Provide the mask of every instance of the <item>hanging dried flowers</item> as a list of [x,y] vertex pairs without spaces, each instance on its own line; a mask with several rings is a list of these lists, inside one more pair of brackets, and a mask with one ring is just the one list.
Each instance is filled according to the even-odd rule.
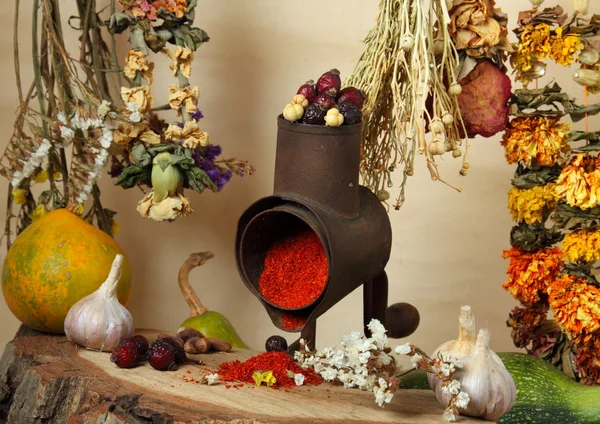
[[540,293],[544,293],[549,285],[558,275],[561,269],[562,263],[562,251],[557,248],[552,248],[542,249],[532,253],[522,252],[518,247],[514,247],[509,250],[504,251],[503,258],[510,258],[510,263],[507,273],[509,276],[503,287],[508,291],[518,300],[526,304],[537,303],[540,299]]
[[[519,163],[509,196],[509,208],[517,224],[511,232],[512,249],[503,255],[510,258],[509,279],[503,286],[522,303],[523,307],[514,309],[507,322],[516,345],[560,368],[569,377],[593,384],[599,383],[598,353],[591,353],[588,336],[600,328],[600,297],[594,264],[600,257],[600,250],[597,246],[600,223],[599,191],[600,173],[597,169],[598,134],[587,131],[588,116],[600,112],[600,105],[579,105],[555,83],[541,88],[516,90],[511,99],[511,113],[515,116],[502,138],[508,163]],[[600,83],[594,68],[600,59],[596,37],[598,29],[593,18],[587,21],[576,16],[570,20],[560,7],[522,11],[519,16],[519,26],[515,31],[520,40],[510,58],[518,79],[527,84],[544,76],[547,70],[543,59],[550,59],[563,66],[569,66],[578,61],[582,67],[574,73],[574,80],[585,87],[585,94],[596,91]],[[586,131],[571,131],[570,126],[558,122],[565,115],[569,115],[574,122],[585,118]],[[554,268],[542,281],[531,277],[543,267],[548,265]],[[556,261],[547,262],[549,251],[555,252]],[[555,320],[545,318],[549,309]],[[551,247],[562,240],[562,247]]]
[[[112,175],[117,178],[116,184],[125,188],[148,186],[152,188],[138,204],[138,212],[143,216],[159,222],[172,220],[190,215],[192,211],[189,201],[184,195],[185,188],[200,192],[207,188],[219,192],[235,173],[241,176],[252,173],[253,169],[247,162],[239,159],[217,160],[222,151],[219,146],[209,145],[209,135],[200,129],[199,121],[203,116],[198,108],[199,87],[190,85],[194,52],[208,38],[203,31],[192,26],[196,2],[170,0],[147,3],[143,16],[138,16],[143,3],[124,4],[127,14],[115,14],[111,20],[112,31],[121,32],[128,27],[132,30],[132,49],[127,55],[125,73],[133,87],[121,87],[121,95],[126,108],[123,112],[125,118],[115,133],[115,142],[124,148],[121,154],[113,160]],[[161,120],[153,112],[153,98],[151,92],[153,64],[148,59],[151,50],[156,53],[162,52],[171,58],[170,69],[178,81],[178,85],[170,85],[167,105],[156,107],[157,110],[174,110],[181,119],[173,124]],[[166,47],[167,43],[176,44],[173,49]],[[132,20],[130,15],[147,21]],[[144,79],[150,85],[142,85]]]

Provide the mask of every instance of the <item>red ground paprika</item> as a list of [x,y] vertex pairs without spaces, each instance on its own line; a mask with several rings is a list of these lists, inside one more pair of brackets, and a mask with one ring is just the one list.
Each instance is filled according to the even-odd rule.
[[252,376],[255,371],[272,371],[273,375],[277,380],[273,387],[289,387],[296,386],[293,378],[288,377],[287,370],[295,374],[303,374],[305,377],[303,385],[318,385],[322,383],[322,378],[311,369],[304,370],[297,364],[284,352],[268,352],[256,355],[244,362],[237,360],[220,364],[219,369],[216,371],[221,381],[238,381],[255,384]]
[[324,289],[328,278],[328,265],[326,253],[318,236],[311,229],[306,229],[290,236],[276,241],[268,250],[265,257],[264,267],[259,280],[259,290],[265,299],[278,306],[285,308],[298,308],[308,305],[318,298]]
[[284,312],[281,314],[282,320],[281,329],[288,330],[292,331],[305,326],[307,321],[307,317],[298,316],[292,315]]

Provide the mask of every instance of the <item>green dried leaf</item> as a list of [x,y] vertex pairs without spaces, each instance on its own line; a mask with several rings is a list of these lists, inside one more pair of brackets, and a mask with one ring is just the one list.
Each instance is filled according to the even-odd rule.
[[148,46],[145,40],[145,31],[138,25],[131,31],[131,35],[130,40],[131,48],[135,50],[136,49],[141,51],[144,55],[148,56],[149,54]]
[[567,203],[561,202],[557,206],[552,217],[556,229],[568,231],[572,231],[582,229],[591,229],[600,228],[600,206],[584,210],[568,205]]
[[108,29],[111,34],[120,34],[134,24],[134,21],[127,15],[123,13],[115,13],[110,17],[109,22]]
[[130,165],[125,167],[120,175],[116,180],[115,184],[127,189],[131,188],[139,184],[151,185],[151,167],[140,168],[134,165]]
[[545,228],[543,224],[527,224],[523,222],[511,228],[510,241],[512,246],[517,247],[526,252],[532,252],[544,248],[550,247],[560,241],[564,237],[561,233]]
[[525,167],[519,164],[515,173],[515,176],[512,181],[513,186],[520,189],[530,189],[537,186],[543,186],[549,183],[555,182],[559,177],[561,170],[560,166],[548,167],[533,165],[529,167]]
[[205,187],[209,187],[212,191],[217,191],[217,187],[207,174],[201,169],[196,167],[192,167],[185,171],[185,181],[184,188],[190,188],[201,193]]
[[147,148],[147,150],[150,154],[153,158],[156,154],[164,152],[173,152],[178,146],[174,144],[170,143],[168,144],[161,144],[150,147]]
[[145,34],[145,41],[148,47],[155,53],[159,52],[166,46],[166,41],[161,38],[155,31],[151,31]]
[[40,205],[47,205],[50,201],[52,197],[52,192],[49,190],[44,190],[38,197],[37,204]]
[[148,152],[148,151],[143,143],[136,143],[132,149],[130,155],[133,160],[132,161],[135,165],[141,168],[152,165],[152,156]]
[[600,272],[598,268],[594,266],[594,262],[583,262],[579,263],[565,263],[562,274],[568,274],[586,280],[590,284],[597,287],[600,287],[600,281],[599,276]]

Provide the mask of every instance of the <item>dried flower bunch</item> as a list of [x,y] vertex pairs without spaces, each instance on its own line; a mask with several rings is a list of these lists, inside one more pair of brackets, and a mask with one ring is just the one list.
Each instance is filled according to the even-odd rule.
[[[16,232],[19,233],[34,220],[44,215],[47,211],[68,206],[80,215],[84,213],[83,203],[91,196],[94,202],[84,216],[110,235],[119,230],[113,218],[116,212],[103,208],[96,181],[101,175],[110,154],[113,138],[112,127],[110,87],[116,80],[116,61],[114,55],[114,40],[109,46],[102,37],[102,22],[93,2],[77,1],[80,25],[81,54],[77,58],[70,56],[65,47],[59,2],[54,0],[33,0],[32,5],[34,13],[32,31],[34,80],[30,85],[24,86],[20,74],[18,33],[20,2],[16,1],[15,16],[15,60],[16,82],[20,104],[12,136],[0,160],[0,174],[10,181],[9,190],[13,195],[8,197],[5,230],[7,246],[11,245],[12,221],[16,217]],[[17,215],[12,214],[15,203],[19,209]],[[38,186],[34,197],[32,186]]]
[[[159,220],[168,220],[191,213],[188,200],[181,195],[185,187],[201,192],[206,187],[218,192],[234,173],[241,175],[252,172],[252,167],[240,159],[216,159],[222,153],[219,146],[209,144],[208,135],[196,127],[201,114],[197,107],[199,88],[189,86],[193,51],[209,39],[203,31],[192,26],[196,1],[178,0],[157,1],[135,0],[120,0],[125,13],[117,12],[117,0],[110,0],[109,16],[103,21],[94,1],[76,0],[81,27],[71,29],[80,32],[81,52],[77,59],[66,50],[59,5],[57,0],[34,0],[33,41],[34,82],[24,91],[18,61],[19,39],[15,38],[16,79],[20,102],[13,135],[0,161],[0,173],[10,181],[11,196],[8,201],[5,230],[7,245],[11,243],[12,219],[17,217],[16,234],[48,211],[67,207],[113,236],[119,229],[114,217],[116,212],[102,206],[97,181],[112,158],[111,174],[121,186],[128,187],[148,185],[154,188],[140,203],[138,209],[143,215]],[[169,104],[154,110],[174,109],[182,119],[178,124],[167,125],[153,114],[153,99],[150,90],[154,65],[146,59],[150,51],[162,52],[171,56],[171,69],[180,82],[170,87]],[[123,71],[118,67],[114,35],[131,29],[131,47]],[[111,42],[106,42],[103,36],[103,26],[109,27]],[[16,1],[15,34],[18,28],[20,3]],[[122,99],[115,101],[110,95],[118,90]],[[47,184],[48,188],[31,190],[35,185]],[[19,208],[18,216],[12,214],[15,203]],[[124,84],[123,74],[132,85]],[[174,49],[167,49],[168,44],[177,45]],[[86,207],[89,196],[94,200]]]
[[[372,336],[366,337],[355,331],[343,336],[336,348],[327,347],[316,351],[310,349],[305,341],[300,339],[300,349],[294,353],[294,359],[304,368],[312,368],[326,381],[342,384],[346,388],[353,388],[373,392],[376,403],[380,406],[390,402],[400,385],[397,374],[398,368],[386,335],[386,329],[378,320],[374,319],[367,325]],[[454,377],[459,366],[454,358],[446,354],[441,354],[432,359],[420,349],[408,343],[395,349],[396,354],[410,355],[413,366],[434,374],[440,379],[444,391],[451,396],[443,417],[449,421],[455,421],[459,414],[458,410],[466,408],[469,402],[469,396],[460,390],[460,384]]]
[[[143,216],[158,221],[169,221],[192,212],[188,199],[183,194],[184,188],[202,192],[207,188],[219,192],[234,173],[241,176],[252,173],[253,169],[247,162],[239,159],[216,159],[221,153],[221,146],[210,144],[209,135],[200,129],[199,121],[203,116],[198,107],[200,87],[190,85],[194,51],[209,39],[205,31],[192,26],[195,15],[196,0],[178,0],[158,1],[136,0],[118,0],[126,13],[118,13],[111,16],[110,31],[119,33],[129,28],[131,48],[125,60],[124,73],[132,87],[121,87],[121,98],[124,104],[123,114],[128,118],[121,121],[114,135],[119,152],[113,156],[111,175],[117,178],[116,184],[126,188],[137,186],[147,186],[152,188],[138,204],[138,212]],[[167,105],[153,108],[152,88],[154,64],[149,59],[151,52],[167,55],[170,59],[169,67],[179,83],[170,85]],[[156,116],[152,111],[172,109],[181,120],[168,124]]]
[[[492,68],[504,76],[504,83],[510,87],[510,81],[496,65],[500,65],[505,52],[510,46],[506,39],[506,30],[503,15],[494,9],[494,0],[433,0],[430,6],[423,0],[381,0],[377,22],[365,39],[365,49],[352,75],[343,84],[356,87],[365,92],[366,100],[363,110],[363,138],[361,164],[361,175],[364,183],[384,201],[390,197],[389,189],[393,187],[392,174],[397,170],[402,170],[403,175],[399,193],[395,201],[395,208],[399,209],[405,198],[404,191],[408,176],[413,175],[416,153],[424,155],[432,179],[444,182],[439,173],[436,158],[449,154],[456,158],[463,157],[460,174],[465,176],[469,167],[467,137],[479,133],[465,126],[459,98],[463,88],[459,80],[464,77],[479,63],[492,62]],[[496,132],[504,128],[507,109]],[[466,97],[473,100],[478,98],[469,92]],[[490,80],[490,71],[481,75]],[[503,113],[495,109],[493,116]],[[509,95],[510,90],[499,95]],[[483,114],[480,106],[477,114]],[[432,136],[427,140],[428,131]]]
[[[519,16],[519,25],[515,32],[520,38],[510,59],[519,79],[527,87],[515,91],[511,99],[511,112],[514,117],[509,124],[502,141],[507,162],[518,164],[509,195],[509,210],[517,224],[511,232],[512,249],[504,251],[504,257],[510,259],[507,282],[502,286],[523,304],[511,312],[508,322],[516,345],[562,369],[564,373],[586,384],[600,384],[600,336],[596,333],[600,326],[600,283],[596,278],[595,264],[600,258],[600,171],[598,134],[587,130],[588,116],[600,112],[599,104],[587,105],[587,93],[595,91],[595,80],[586,72],[595,70],[600,59],[599,16],[581,17],[587,10],[587,2],[573,1],[576,13],[570,18],[560,7],[522,11]],[[546,67],[542,60],[549,58],[564,66],[578,63],[581,68],[574,72],[573,79],[584,86],[585,105],[579,105],[555,83],[542,88],[528,89],[527,84],[544,76]],[[569,123],[560,121],[566,115],[570,115],[572,122],[585,119],[586,131],[572,131]],[[553,314],[554,320],[546,318],[549,311]]]

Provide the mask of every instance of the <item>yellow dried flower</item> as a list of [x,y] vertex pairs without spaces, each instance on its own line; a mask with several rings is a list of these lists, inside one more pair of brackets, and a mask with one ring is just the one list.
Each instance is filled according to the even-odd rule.
[[133,103],[137,106],[140,113],[144,113],[148,112],[151,108],[154,100],[151,94],[148,86],[142,86],[140,87],[133,87],[129,88],[125,87],[121,87],[121,96],[122,100],[126,103]]
[[205,147],[209,142],[209,135],[198,128],[196,121],[189,121],[185,123],[184,128],[180,128],[178,125],[170,124],[165,133],[166,139],[175,142],[183,141],[182,145],[186,148],[194,149],[199,146]]
[[182,106],[185,106],[186,113],[195,113],[197,110],[197,102],[199,98],[199,86],[191,87],[186,87],[180,88],[174,85],[170,85],[169,89],[170,93],[168,101],[171,108],[177,111],[177,115],[180,116],[182,111],[181,110]]
[[181,71],[184,76],[189,79],[191,75],[191,66],[193,59],[193,54],[192,50],[186,47],[176,46],[175,50],[164,49],[164,51],[172,60],[170,67],[173,72],[174,76],[177,76],[177,72]]
[[553,313],[556,320],[570,338],[574,338],[583,332],[590,334],[600,329],[600,290],[589,284],[584,280],[571,275],[566,274],[552,283],[548,290],[549,297],[548,298],[550,308]]
[[40,170],[32,176],[32,180],[37,183],[43,183],[48,180],[48,173],[46,170],[42,169]]
[[556,184],[548,184],[543,186],[537,186],[530,189],[520,189],[513,187],[508,193],[509,200],[508,207],[514,220],[519,222],[524,221],[528,224],[540,223],[544,221],[545,214],[554,208],[558,197],[556,190]]
[[560,199],[565,201],[571,206],[580,208],[584,210],[594,207],[600,203],[600,170],[598,166],[600,159],[591,157],[587,154],[578,154],[572,158],[568,165],[563,168],[557,182],[557,193]]
[[144,217],[160,222],[165,221],[171,221],[179,217],[184,217],[189,215],[193,212],[188,200],[188,199],[181,195],[176,195],[172,197],[167,197],[160,202],[154,204],[154,191],[150,191],[138,204],[137,211]]
[[255,382],[257,386],[259,386],[264,382],[269,387],[270,387],[277,382],[276,378],[273,374],[272,371],[255,371],[252,376],[252,377]]
[[567,34],[563,36],[562,31],[562,27],[558,27],[556,30],[556,36],[553,40],[551,49],[548,55],[559,64],[564,66],[568,66],[574,63],[576,54],[584,49],[585,45],[581,42],[578,34]]
[[111,225],[111,232],[113,237],[118,234],[121,230],[121,227],[117,221],[113,219]]
[[519,162],[526,166],[530,166],[533,159],[539,166],[551,166],[562,163],[570,150],[568,142],[569,132],[571,128],[570,124],[564,123],[558,123],[559,118],[553,117],[533,116],[535,117],[518,117],[509,122],[501,143],[505,148],[505,158],[510,163]]
[[12,192],[13,202],[16,204],[21,205],[26,203],[27,195],[27,190],[23,189],[16,189]]
[[579,230],[566,234],[562,242],[562,248],[565,260],[572,262],[582,261],[589,262],[600,260],[600,230]]
[[74,213],[79,216],[83,216],[85,210],[83,204],[78,204],[76,208],[75,206]]
[[35,210],[31,212],[28,216],[32,221],[34,221],[46,215],[46,210],[44,206],[42,205],[38,205],[35,209]]
[[56,170],[53,174],[54,180],[57,181],[62,181],[62,176],[61,172],[57,171]]
[[549,24],[541,23],[534,27],[530,25],[525,26],[520,38],[520,42],[517,48],[518,52],[533,54],[539,58],[547,58],[552,48],[553,37],[551,35],[551,28]]
[[136,77],[137,73],[140,72],[142,77],[147,80],[150,85],[154,84],[153,83],[153,75],[154,63],[148,62],[147,58],[141,51],[137,50],[129,50],[125,63],[125,66],[123,70],[126,77],[133,81]]
[[138,140],[150,145],[155,145],[161,142],[160,136],[150,129],[148,121],[142,121],[142,122],[133,124],[126,122],[121,123],[118,128],[113,131],[113,141],[117,144],[125,146],[133,142]]

